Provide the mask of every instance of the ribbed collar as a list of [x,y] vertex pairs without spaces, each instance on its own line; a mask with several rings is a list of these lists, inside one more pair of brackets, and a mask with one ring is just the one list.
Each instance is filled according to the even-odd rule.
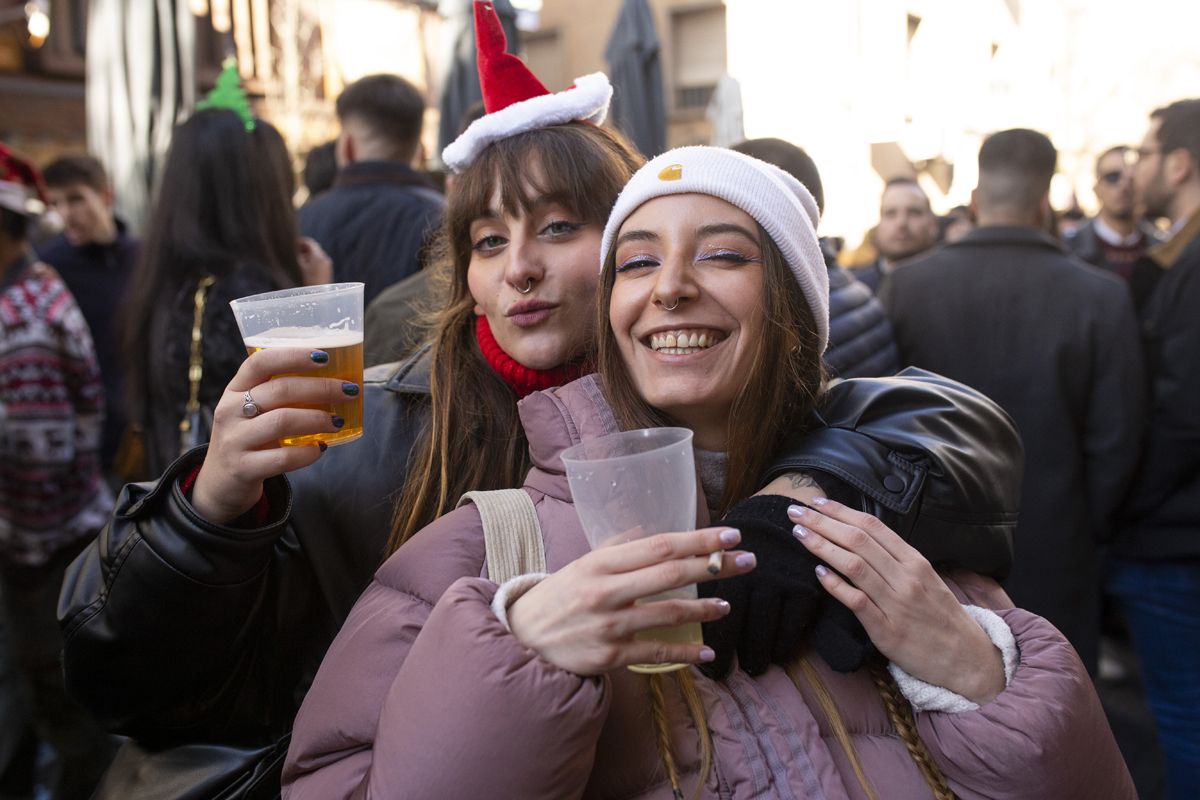
[[518,397],[523,398],[536,391],[564,385],[581,377],[590,371],[589,366],[582,362],[575,362],[547,370],[538,370],[522,365],[503,350],[495,339],[485,316],[476,317],[476,338],[484,358],[496,373],[517,393]]

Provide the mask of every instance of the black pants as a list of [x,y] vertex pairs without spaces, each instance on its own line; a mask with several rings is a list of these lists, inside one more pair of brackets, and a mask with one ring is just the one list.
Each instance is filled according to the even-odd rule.
[[0,562],[0,585],[8,626],[8,648],[23,690],[35,731],[40,739],[54,749],[57,757],[55,767],[48,779],[52,800],[88,800],[113,754],[116,743],[66,694],[60,658],[62,639],[57,620],[58,596],[66,568],[86,543],[81,543],[58,554],[46,565],[30,567]]

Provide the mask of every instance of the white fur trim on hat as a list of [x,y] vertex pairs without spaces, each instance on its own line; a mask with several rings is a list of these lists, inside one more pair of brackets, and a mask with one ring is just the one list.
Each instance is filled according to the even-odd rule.
[[526,131],[574,121],[585,121],[600,125],[606,117],[613,90],[611,83],[603,73],[597,72],[577,78],[573,86],[560,92],[532,97],[483,116],[476,120],[456,139],[444,148],[441,159],[450,169],[457,173],[468,167],[485,147],[493,142]]
[[651,160],[635,173],[618,198],[605,227],[601,249],[601,265],[605,261],[622,224],[638,207],[657,197],[680,194],[705,194],[724,200],[750,215],[764,228],[780,251],[800,286],[815,319],[821,353],[827,348],[829,325],[829,289],[828,274],[816,233],[820,210],[806,188],[791,175],[775,166],[735,151],[705,146],[689,146],[668,151]]

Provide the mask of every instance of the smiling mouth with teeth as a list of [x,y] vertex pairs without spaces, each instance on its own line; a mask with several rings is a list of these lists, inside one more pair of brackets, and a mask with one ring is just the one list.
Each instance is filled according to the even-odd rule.
[[649,346],[657,352],[672,355],[684,355],[699,352],[715,345],[722,341],[725,336],[719,332],[705,329],[685,329],[652,334],[649,338]]

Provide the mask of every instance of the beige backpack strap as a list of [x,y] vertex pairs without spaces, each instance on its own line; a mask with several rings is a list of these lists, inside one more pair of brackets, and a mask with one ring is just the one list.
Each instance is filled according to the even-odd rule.
[[457,505],[473,502],[479,511],[483,526],[489,579],[500,585],[517,575],[546,572],[546,562],[542,532],[532,500],[522,488],[487,491],[473,491],[464,494]]

